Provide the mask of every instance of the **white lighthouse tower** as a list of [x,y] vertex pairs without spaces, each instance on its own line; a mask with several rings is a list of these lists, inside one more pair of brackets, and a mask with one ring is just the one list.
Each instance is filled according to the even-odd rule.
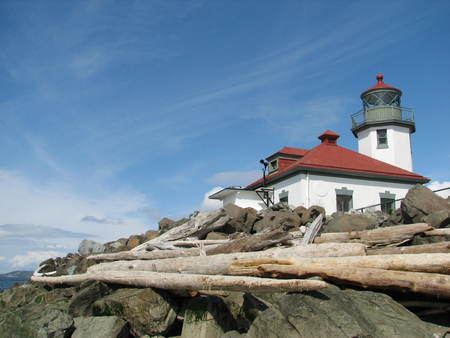
[[358,140],[358,151],[363,154],[396,166],[409,171],[413,171],[412,159],[411,138],[411,134],[415,132],[415,126],[413,113],[411,109],[400,107],[400,100],[402,93],[400,89],[388,85],[384,83],[382,74],[377,74],[377,84],[362,93],[361,97],[363,104],[363,110],[357,113],[352,115],[352,132]]

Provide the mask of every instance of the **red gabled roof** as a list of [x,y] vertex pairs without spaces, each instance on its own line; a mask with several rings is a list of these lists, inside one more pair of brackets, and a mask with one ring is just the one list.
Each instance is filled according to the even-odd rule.
[[[378,160],[343,147],[339,146],[335,142],[339,135],[329,131],[327,131],[321,135],[322,143],[309,151],[301,158],[285,168],[281,168],[276,172],[266,177],[268,183],[272,180],[285,173],[297,170],[319,170],[332,171],[336,173],[357,173],[369,176],[380,176],[380,178],[403,179],[426,183],[430,179],[414,173]],[[260,179],[247,186],[247,188],[252,188],[259,185],[264,180]]]
[[292,155],[299,156],[303,156],[310,150],[300,148],[288,147],[286,146],[277,152],[278,153]]

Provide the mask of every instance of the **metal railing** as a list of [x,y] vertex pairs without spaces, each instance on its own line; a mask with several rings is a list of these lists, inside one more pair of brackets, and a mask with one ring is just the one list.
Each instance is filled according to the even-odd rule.
[[351,115],[352,123],[352,127],[354,128],[366,122],[388,120],[397,120],[410,122],[414,122],[414,113],[412,108],[401,107],[397,106],[391,106],[388,105],[384,106],[378,106],[368,107],[355,113]]
[[[396,203],[396,202],[404,200],[406,198],[401,198],[399,199],[395,199],[395,200],[384,203],[382,203],[371,205],[364,207],[355,209],[356,212],[364,212],[365,209],[373,209],[379,206],[381,207],[383,205],[388,205],[392,203]],[[445,187],[447,188],[436,189],[438,190],[433,190],[434,193],[446,190],[450,190],[450,187]]]

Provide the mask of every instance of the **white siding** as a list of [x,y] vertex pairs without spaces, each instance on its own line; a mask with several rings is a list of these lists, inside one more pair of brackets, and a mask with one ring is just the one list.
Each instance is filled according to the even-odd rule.
[[[393,125],[388,126],[381,126],[368,128],[358,133],[358,149],[360,153],[396,166],[409,171],[413,171],[412,158],[412,154],[410,138],[410,132],[408,127]],[[378,148],[377,139],[377,129],[387,129],[388,147],[386,148]]]

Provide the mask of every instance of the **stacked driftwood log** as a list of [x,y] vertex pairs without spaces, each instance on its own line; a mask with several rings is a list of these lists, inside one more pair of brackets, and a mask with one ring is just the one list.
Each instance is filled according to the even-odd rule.
[[199,240],[208,233],[221,228],[231,219],[219,211],[201,214],[153,239],[142,244],[129,251],[92,255],[87,258],[98,263],[88,268],[87,273],[54,277],[38,272],[32,277],[33,281],[55,284],[70,284],[90,280],[94,280],[117,284],[151,287],[170,290],[183,290],[193,292],[209,292],[213,290],[260,292],[303,291],[325,288],[331,283],[344,286],[355,286],[377,290],[405,291],[450,299],[450,241],[422,245],[400,246],[418,234],[425,236],[450,235],[450,229],[436,229],[425,223],[407,224],[361,231],[318,234],[324,217],[320,213],[305,232],[279,229],[225,240]]

